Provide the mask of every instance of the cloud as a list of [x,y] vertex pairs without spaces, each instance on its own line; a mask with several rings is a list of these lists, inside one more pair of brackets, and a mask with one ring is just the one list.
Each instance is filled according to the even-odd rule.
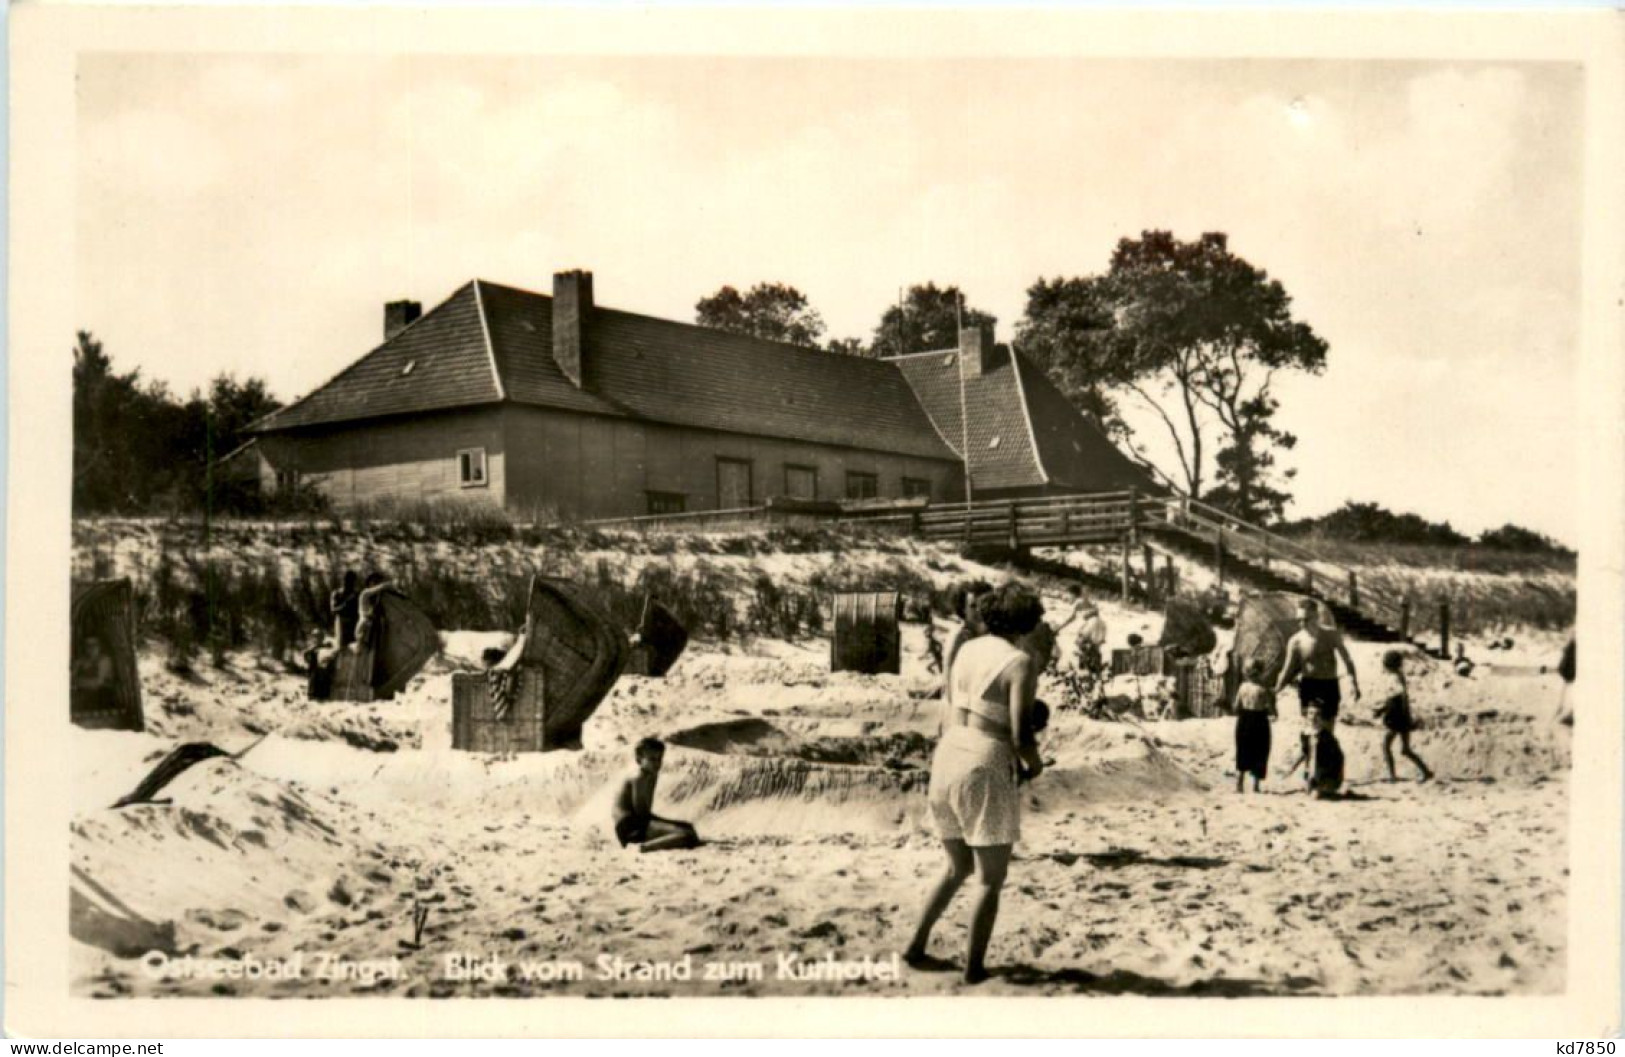
[[196,119],[181,112],[153,109],[132,109],[91,124],[81,142],[79,163],[89,180],[105,192],[117,189],[130,196],[171,199],[203,193],[219,184],[228,168],[227,148]]

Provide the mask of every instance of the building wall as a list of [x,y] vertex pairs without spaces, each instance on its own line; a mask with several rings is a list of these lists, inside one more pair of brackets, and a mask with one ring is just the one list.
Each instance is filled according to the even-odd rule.
[[[336,510],[385,501],[454,501],[501,505],[506,501],[508,485],[502,410],[486,409],[446,412],[316,431],[265,436],[259,445],[265,458],[264,484],[275,489],[278,471],[295,471],[302,482],[313,484],[329,497]],[[486,485],[463,487],[459,478],[458,451],[482,447],[486,454]]]
[[505,451],[511,454],[506,471],[508,508],[527,516],[561,512],[585,519],[644,515],[649,512],[648,492],[682,494],[686,511],[718,509],[718,458],[740,459],[751,463],[751,505],[786,493],[785,465],[811,466],[817,473],[817,499],[845,498],[847,470],[877,474],[880,498],[900,498],[904,476],[928,481],[935,501],[960,497],[963,475],[958,463],[531,408],[505,407]]

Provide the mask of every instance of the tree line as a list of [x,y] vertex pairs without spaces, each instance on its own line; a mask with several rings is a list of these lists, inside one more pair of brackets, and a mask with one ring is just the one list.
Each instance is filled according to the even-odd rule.
[[[1183,242],[1164,230],[1119,240],[1106,270],[1100,274],[1037,280],[1028,288],[1025,312],[1016,325],[1013,346],[1046,372],[1071,402],[1168,484],[1249,521],[1278,522],[1291,498],[1288,488],[1296,470],[1278,465],[1278,455],[1295,447],[1296,436],[1276,426],[1275,381],[1285,373],[1322,374],[1329,348],[1307,323],[1294,317],[1291,298],[1279,282],[1232,251],[1223,232]],[[996,323],[993,315],[968,305],[957,286],[912,285],[897,305],[887,307],[869,338],[824,339],[825,323],[802,292],[787,284],[764,281],[743,292],[727,285],[696,303],[697,324],[844,354],[884,357],[955,347],[959,328]],[[1159,423],[1175,456],[1167,468],[1150,459],[1122,412],[1132,405]]]
[[1298,536],[1314,536],[1355,543],[1387,543],[1445,547],[1473,546],[1498,551],[1573,556],[1574,551],[1544,534],[1510,523],[1471,537],[1453,528],[1449,522],[1433,522],[1412,513],[1397,513],[1375,503],[1349,501],[1339,508],[1321,516],[1284,522],[1278,527],[1282,533]]
[[120,373],[98,339],[80,330],[73,352],[73,467],[72,500],[74,514],[134,514],[191,512],[208,509],[253,510],[259,500],[254,490],[229,481],[215,480],[211,465],[247,440],[246,426],[281,406],[260,378],[239,381],[225,374],[212,379],[207,391],[195,390],[184,399],[174,396],[163,381],[143,381],[138,368]]

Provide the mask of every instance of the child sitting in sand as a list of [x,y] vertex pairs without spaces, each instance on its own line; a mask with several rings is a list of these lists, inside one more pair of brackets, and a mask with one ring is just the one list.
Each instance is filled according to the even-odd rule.
[[1308,719],[1311,729],[1309,752],[1308,789],[1318,799],[1332,799],[1339,795],[1344,781],[1345,757],[1334,732],[1334,719],[1318,705],[1311,705],[1308,711]]
[[1253,775],[1253,792],[1259,792],[1261,781],[1266,777],[1271,746],[1271,721],[1278,715],[1274,695],[1263,683],[1266,669],[1262,660],[1254,658],[1247,662],[1243,683],[1238,689],[1234,704],[1236,718],[1235,735],[1237,778],[1236,793],[1244,793],[1244,779],[1249,774]]
[[1396,738],[1400,741],[1402,754],[1416,766],[1421,774],[1420,781],[1426,782],[1433,777],[1431,770],[1413,750],[1410,743],[1410,735],[1416,726],[1409,699],[1407,686],[1403,671],[1403,655],[1397,650],[1387,650],[1382,657],[1382,667],[1390,682],[1375,710],[1385,729],[1382,747],[1390,782],[1397,781],[1397,773],[1392,748]]
[[642,853],[678,848],[694,848],[700,843],[695,827],[690,823],[657,817],[652,811],[655,791],[666,747],[659,739],[648,737],[639,741],[634,750],[636,770],[626,777],[617,793],[612,809],[615,835],[622,847],[637,843]]

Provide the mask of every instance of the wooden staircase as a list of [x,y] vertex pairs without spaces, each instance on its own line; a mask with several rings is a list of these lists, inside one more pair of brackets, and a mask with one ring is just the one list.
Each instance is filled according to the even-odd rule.
[[1333,612],[1339,627],[1353,637],[1378,642],[1410,641],[1412,634],[1410,601],[1360,584],[1356,572],[1328,561],[1307,547],[1188,497],[1147,497],[1131,492],[936,505],[911,514],[862,521],[888,520],[927,538],[1018,548],[1043,546],[1120,545],[1126,572],[1133,548],[1151,547],[1206,565],[1218,574],[1221,584],[1228,578],[1258,590],[1298,593],[1320,600]]
[[[1302,594],[1318,599],[1332,611],[1338,627],[1354,638],[1378,642],[1401,642],[1408,638],[1400,629],[1353,605],[1346,596],[1327,592],[1324,585],[1307,582],[1297,566],[1267,565],[1257,559],[1226,552],[1221,569],[1223,575],[1258,591]],[[1215,555],[1215,540],[1170,524],[1147,526],[1146,533],[1160,548],[1217,569],[1220,564]]]

